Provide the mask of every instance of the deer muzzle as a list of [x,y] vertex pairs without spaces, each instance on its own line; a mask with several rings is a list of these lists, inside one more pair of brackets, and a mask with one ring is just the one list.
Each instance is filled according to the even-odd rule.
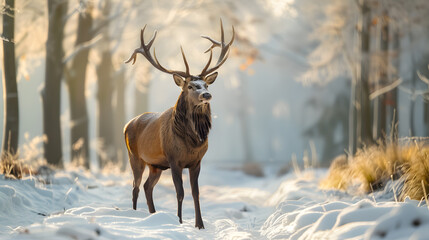
[[199,95],[199,100],[203,102],[209,102],[211,100],[212,96],[210,93],[206,92]]

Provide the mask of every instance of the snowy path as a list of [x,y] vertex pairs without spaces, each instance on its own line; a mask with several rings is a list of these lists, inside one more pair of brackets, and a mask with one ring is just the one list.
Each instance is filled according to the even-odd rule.
[[177,208],[174,187],[168,171],[164,173],[154,191],[154,201],[158,212],[150,215],[147,210],[145,199],[142,190],[139,198],[137,211],[131,210],[131,175],[105,174],[95,175],[76,170],[56,173],[51,179],[51,184],[42,184],[33,178],[28,178],[21,181],[6,180],[0,175],[0,239],[199,239],[418,239],[429,239],[429,212],[422,202],[412,201],[405,203],[394,203],[392,194],[388,190],[375,196],[353,197],[337,191],[323,191],[318,188],[319,179],[325,175],[327,170],[308,171],[298,175],[290,174],[283,177],[255,178],[247,176],[237,171],[220,170],[210,166],[203,166],[200,178],[200,191],[203,220],[206,229],[200,231],[194,227],[194,210],[187,174],[184,174],[185,194],[183,209],[183,224],[179,224],[176,214]]
[[[165,171],[154,191],[154,200],[157,213],[149,215],[143,191],[141,191],[138,202],[137,211],[132,210],[131,194],[132,188],[132,176],[104,175],[95,176],[81,172],[65,172],[57,173],[52,179],[52,184],[43,185],[30,178],[20,182],[1,180],[0,185],[0,199],[3,203],[0,209],[4,211],[0,218],[0,233],[10,234],[10,239],[68,239],[72,238],[81,239],[96,237],[111,239],[221,239],[238,237],[255,239],[260,237],[259,229],[274,209],[273,206],[265,206],[265,201],[279,185],[279,181],[249,177],[237,171],[217,170],[212,168],[202,170],[200,177],[200,198],[205,229],[200,231],[194,227],[194,210],[187,170],[184,175],[185,198],[183,208],[183,224],[179,224],[176,214],[177,210],[176,195],[169,171]],[[2,194],[12,196],[8,199],[3,200]]]

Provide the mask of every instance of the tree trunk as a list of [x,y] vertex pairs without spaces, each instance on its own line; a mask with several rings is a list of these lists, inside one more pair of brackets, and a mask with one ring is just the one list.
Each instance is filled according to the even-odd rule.
[[[381,63],[379,67],[379,76],[377,84],[381,88],[389,85],[388,67],[389,63],[388,53],[389,51],[389,33],[388,14],[385,9],[382,14],[381,26],[380,46],[381,54]],[[375,125],[374,139],[383,139],[387,134],[387,124],[388,120],[387,111],[387,104],[390,104],[388,97],[390,97],[390,93],[386,93],[379,96],[374,100],[377,107],[378,108],[374,108],[374,116],[378,116],[378,121],[374,123]]]
[[[428,137],[429,135],[429,99],[425,99],[424,104],[424,124],[425,128],[424,129],[424,133],[423,133],[425,137]],[[429,85],[427,91],[429,92]]]
[[[70,112],[71,150],[71,161],[82,165],[89,170],[89,147],[88,124],[88,117],[85,93],[86,73],[88,62],[89,48],[86,48],[79,51],[73,59],[70,68],[67,69],[66,76],[66,83],[68,87],[69,95]],[[85,12],[79,14],[77,34],[75,45],[75,47],[79,47],[82,44],[91,40],[92,36],[91,31],[93,20],[91,14],[93,7],[90,1],[87,4]]]
[[[386,99],[386,103],[388,106],[387,116],[388,122],[387,121],[388,127],[388,131],[392,141],[397,139],[398,131],[396,124],[399,122],[398,105],[397,101],[398,95],[398,88],[396,88],[387,93]],[[397,28],[393,35],[392,48],[394,55],[393,54],[392,64],[396,71],[396,73],[392,75],[391,80],[395,81],[399,79],[400,63],[400,46],[399,31]]]
[[113,91],[113,78],[112,80],[113,71],[112,56],[109,49],[107,49],[102,51],[101,58],[101,64],[97,67],[98,87],[98,91],[97,95],[98,101],[98,136],[99,146],[98,151],[100,151],[98,154],[100,168],[103,168],[107,162],[116,162],[115,138],[114,129],[114,119],[112,99]]
[[362,20],[361,45],[361,60],[360,79],[358,79],[360,87],[356,89],[360,95],[360,111],[357,117],[359,122],[358,125],[358,131],[360,131],[360,140],[358,137],[358,146],[361,147],[364,145],[369,145],[373,143],[372,135],[371,118],[371,104],[369,96],[369,80],[370,60],[369,56],[370,40],[370,33],[371,19],[370,8],[367,0],[364,0],[361,8]]
[[137,116],[143,113],[148,111],[149,107],[149,98],[148,93],[149,95],[150,77],[151,79],[150,65],[145,63],[140,65],[144,65],[140,68],[142,72],[139,71],[136,75],[136,78],[143,78],[141,79],[136,79],[135,83],[134,94],[134,103],[135,101],[134,108],[134,116]]
[[127,150],[124,141],[123,131],[125,123],[125,88],[126,84],[125,71],[126,70],[122,69],[117,72],[118,77],[115,81],[116,85],[115,92],[116,90],[116,95],[115,115],[114,113],[115,119],[115,143],[117,151],[117,155],[118,161],[121,165],[121,170],[125,170],[126,165],[127,161]]
[[[428,137],[429,135],[429,95],[427,94],[426,94],[422,97],[424,98],[423,107],[424,107],[423,111],[424,117],[423,116],[424,124],[424,129],[422,133],[423,136]],[[428,65],[429,59],[429,55],[425,54],[423,58],[424,66],[422,70],[421,68],[421,74],[422,74],[427,77],[429,77],[429,63]],[[426,88],[425,86],[425,90],[429,93],[429,85],[428,83]]]
[[[247,86],[245,82],[246,81],[241,81],[243,84],[239,90],[239,100],[240,98],[244,104],[245,102],[244,106],[239,107],[238,113],[238,117],[240,124],[242,140],[245,162],[253,162],[255,161],[252,149],[251,134],[251,129],[249,125],[249,119],[250,119],[248,111],[248,104],[250,103],[249,98],[247,92]],[[240,76],[240,80],[242,80],[246,78],[245,73],[242,71],[239,72]]]
[[60,118],[61,82],[63,75],[64,66],[63,61],[64,53],[62,44],[64,36],[64,29],[68,2],[64,0],[48,0],[48,14],[49,18],[48,35],[46,46],[45,82],[44,88],[42,92],[43,112],[43,119],[44,134],[46,138],[44,145],[44,156],[48,163],[62,167],[63,163],[62,154],[62,144]]
[[14,34],[15,6],[14,0],[6,0],[4,9],[3,18],[3,43],[3,87],[4,109],[3,143],[2,144],[2,157],[4,157],[8,154],[13,154],[17,153],[19,132],[19,114],[18,93],[16,77],[15,52]]
[[354,71],[352,76],[351,83],[349,109],[348,130],[348,151],[350,155],[349,159],[353,158],[354,154],[356,153],[357,147],[357,111],[356,107],[357,95],[357,76],[356,71]]
[[[415,58],[415,54],[411,50],[411,69],[412,73],[411,78],[411,95],[412,95],[410,99],[410,106],[409,123],[410,121],[409,134],[411,136],[415,136],[415,126],[414,121],[415,107],[415,103],[416,99],[414,95],[415,93],[417,81],[417,76],[416,69],[417,71],[417,66]],[[411,45],[414,44],[414,38],[411,30],[409,33],[409,40]]]
[[[109,162],[117,163],[115,143],[115,136],[114,131],[115,127],[114,122],[114,115],[112,97],[114,91],[113,89],[114,85],[113,81],[114,69],[112,60],[112,56],[110,44],[109,23],[107,22],[102,31],[103,40],[102,40],[100,49],[101,53],[101,61],[96,71],[98,80],[97,82],[98,88],[97,96],[98,100],[98,145],[99,143],[98,152],[98,157],[100,169],[104,167]],[[103,14],[106,18],[110,15],[111,5],[111,1],[106,0],[103,7]]]

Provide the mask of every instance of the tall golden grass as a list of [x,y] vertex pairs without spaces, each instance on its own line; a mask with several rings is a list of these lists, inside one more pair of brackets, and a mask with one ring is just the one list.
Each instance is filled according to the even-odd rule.
[[0,165],[0,173],[4,174],[7,178],[17,179],[21,179],[23,174],[23,168],[21,162],[18,158],[18,156],[19,155],[15,154],[6,153],[1,156]]
[[403,181],[403,187],[396,193],[399,200],[403,200],[407,197],[417,200],[424,200],[425,193],[429,193],[429,146],[421,144],[409,144],[401,145],[394,143],[389,143],[364,148],[359,150],[353,157],[348,159],[346,155],[338,156],[331,164],[328,175],[321,183],[321,187],[325,189],[334,189],[347,190],[352,187],[358,187],[360,193],[369,193],[373,191],[382,190],[387,182],[399,179]]
[[38,136],[31,138],[29,134],[25,132],[24,137],[25,143],[19,148],[18,153],[12,154],[7,152],[0,156],[0,174],[4,174],[6,178],[13,179],[20,179],[27,175],[33,175],[37,173],[37,169],[41,166],[47,165],[46,161],[43,157],[43,150],[42,145],[46,138],[42,136]]

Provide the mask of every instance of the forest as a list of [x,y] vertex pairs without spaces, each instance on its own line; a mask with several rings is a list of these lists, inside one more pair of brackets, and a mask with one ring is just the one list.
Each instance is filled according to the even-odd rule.
[[[392,135],[401,138],[428,137],[428,104],[425,100],[429,74],[426,41],[426,6],[424,1],[403,2],[399,1],[365,1],[361,4],[326,1],[323,8],[314,7],[311,0],[293,4],[286,1],[256,1],[243,9],[240,2],[228,1],[178,2],[171,6],[157,1],[133,1],[125,3],[112,1],[49,2],[13,1],[5,3],[3,13],[3,67],[4,117],[2,146],[3,154],[9,153],[13,155],[19,151],[18,145],[43,144],[43,153],[32,160],[46,159],[49,164],[62,166],[64,161],[77,163],[90,169],[90,163],[101,168],[107,163],[127,163],[122,133],[125,123],[135,116],[148,111],[160,112],[173,104],[176,97],[168,79],[142,60],[132,67],[124,63],[139,42],[139,30],[147,23],[149,32],[158,29],[159,35],[156,44],[159,56],[168,67],[181,68],[179,45],[184,47],[192,67],[205,64],[204,43],[198,36],[218,33],[220,16],[226,25],[234,25],[237,36],[221,81],[214,91],[223,96],[212,100],[234,103],[216,106],[219,113],[218,130],[212,134],[215,142],[230,138],[231,142],[213,146],[221,156],[209,153],[209,159],[233,161],[289,162],[296,155],[301,160],[307,151],[317,155],[325,166],[337,155],[346,152],[353,155],[359,147],[373,144]],[[284,93],[277,93],[276,89],[283,89]]]
[[[131,208],[131,171],[124,128],[129,121],[145,112],[162,112],[178,104],[181,87],[166,69],[197,72],[219,64],[217,80],[206,88],[210,91],[211,121],[208,149],[202,161],[203,189],[217,185],[213,175],[224,176],[219,192],[235,187],[241,191],[227,208],[234,208],[237,201],[240,209],[221,216],[208,213],[209,225],[215,229],[202,238],[232,238],[236,234],[255,239],[310,239],[335,235],[332,240],[354,235],[352,227],[340,230],[342,224],[332,225],[314,222],[295,219],[301,208],[290,207],[295,215],[281,208],[296,196],[309,214],[315,203],[306,200],[306,188],[317,189],[320,207],[325,208],[323,195],[332,195],[336,198],[348,197],[347,206],[332,201],[333,206],[344,211],[349,207],[363,206],[400,221],[404,216],[402,212],[413,211],[426,204],[429,190],[429,33],[429,3],[425,0],[179,0],[76,0],[3,0],[0,20],[2,45],[0,49],[0,69],[2,81],[1,127],[0,202],[15,201],[3,196],[2,185],[19,193],[21,188],[8,180],[43,182],[53,194],[68,194],[69,186],[55,188],[55,180],[64,185],[69,180],[89,191],[95,184],[97,192],[108,185],[108,175],[115,179],[114,191],[121,186],[126,189],[127,202],[118,204],[118,209]],[[163,231],[157,235],[134,235],[134,229],[121,232],[96,221],[106,239],[116,239],[121,233],[130,238],[140,237],[194,239],[196,233],[174,227],[175,236]],[[68,200],[54,207],[73,215],[78,207],[91,206],[96,213],[105,214],[91,204],[97,193],[89,192],[89,198],[76,194],[84,206]],[[383,219],[368,219],[360,212],[362,222],[375,221],[362,230],[362,239],[375,239],[386,224]],[[141,43],[141,35],[151,48],[148,54],[156,55],[152,63],[142,51],[133,62],[126,62]],[[288,192],[289,175],[303,180],[311,172],[310,180],[298,192]],[[171,178],[159,181],[163,188],[157,194],[175,196]],[[28,226],[40,220],[30,218],[29,222],[14,222],[10,238],[22,233],[17,227]],[[294,229],[275,225],[280,216],[293,218]],[[86,232],[75,233],[77,226],[72,225],[73,233],[66,236],[76,239],[86,239]],[[226,227],[215,220],[219,217],[233,220],[230,227]],[[404,230],[399,234],[417,234],[415,239],[424,239],[419,230],[408,232]],[[221,39],[232,43],[227,50],[215,41]],[[429,224],[427,212],[419,217],[423,225]],[[207,208],[215,211],[215,205],[205,196]],[[344,235],[326,231],[327,227],[343,231]],[[352,196],[359,196],[371,202],[356,202]],[[43,236],[41,229],[32,225],[36,236]],[[258,196],[255,201],[244,198],[245,194]],[[407,201],[419,201],[410,210]],[[240,179],[250,182],[243,185],[234,185]],[[156,219],[148,222],[150,227],[156,228]],[[48,216],[53,212],[32,209]],[[95,230],[86,228],[91,237]],[[300,189],[300,182],[290,183]],[[134,216],[132,212],[125,212],[126,217]],[[183,63],[182,54],[186,55],[187,62]],[[35,206],[44,206],[41,199]],[[383,201],[383,210],[376,204]],[[8,232],[7,228],[0,228],[0,232]],[[163,204],[171,203],[162,197]],[[161,222],[172,216],[161,217]]]

